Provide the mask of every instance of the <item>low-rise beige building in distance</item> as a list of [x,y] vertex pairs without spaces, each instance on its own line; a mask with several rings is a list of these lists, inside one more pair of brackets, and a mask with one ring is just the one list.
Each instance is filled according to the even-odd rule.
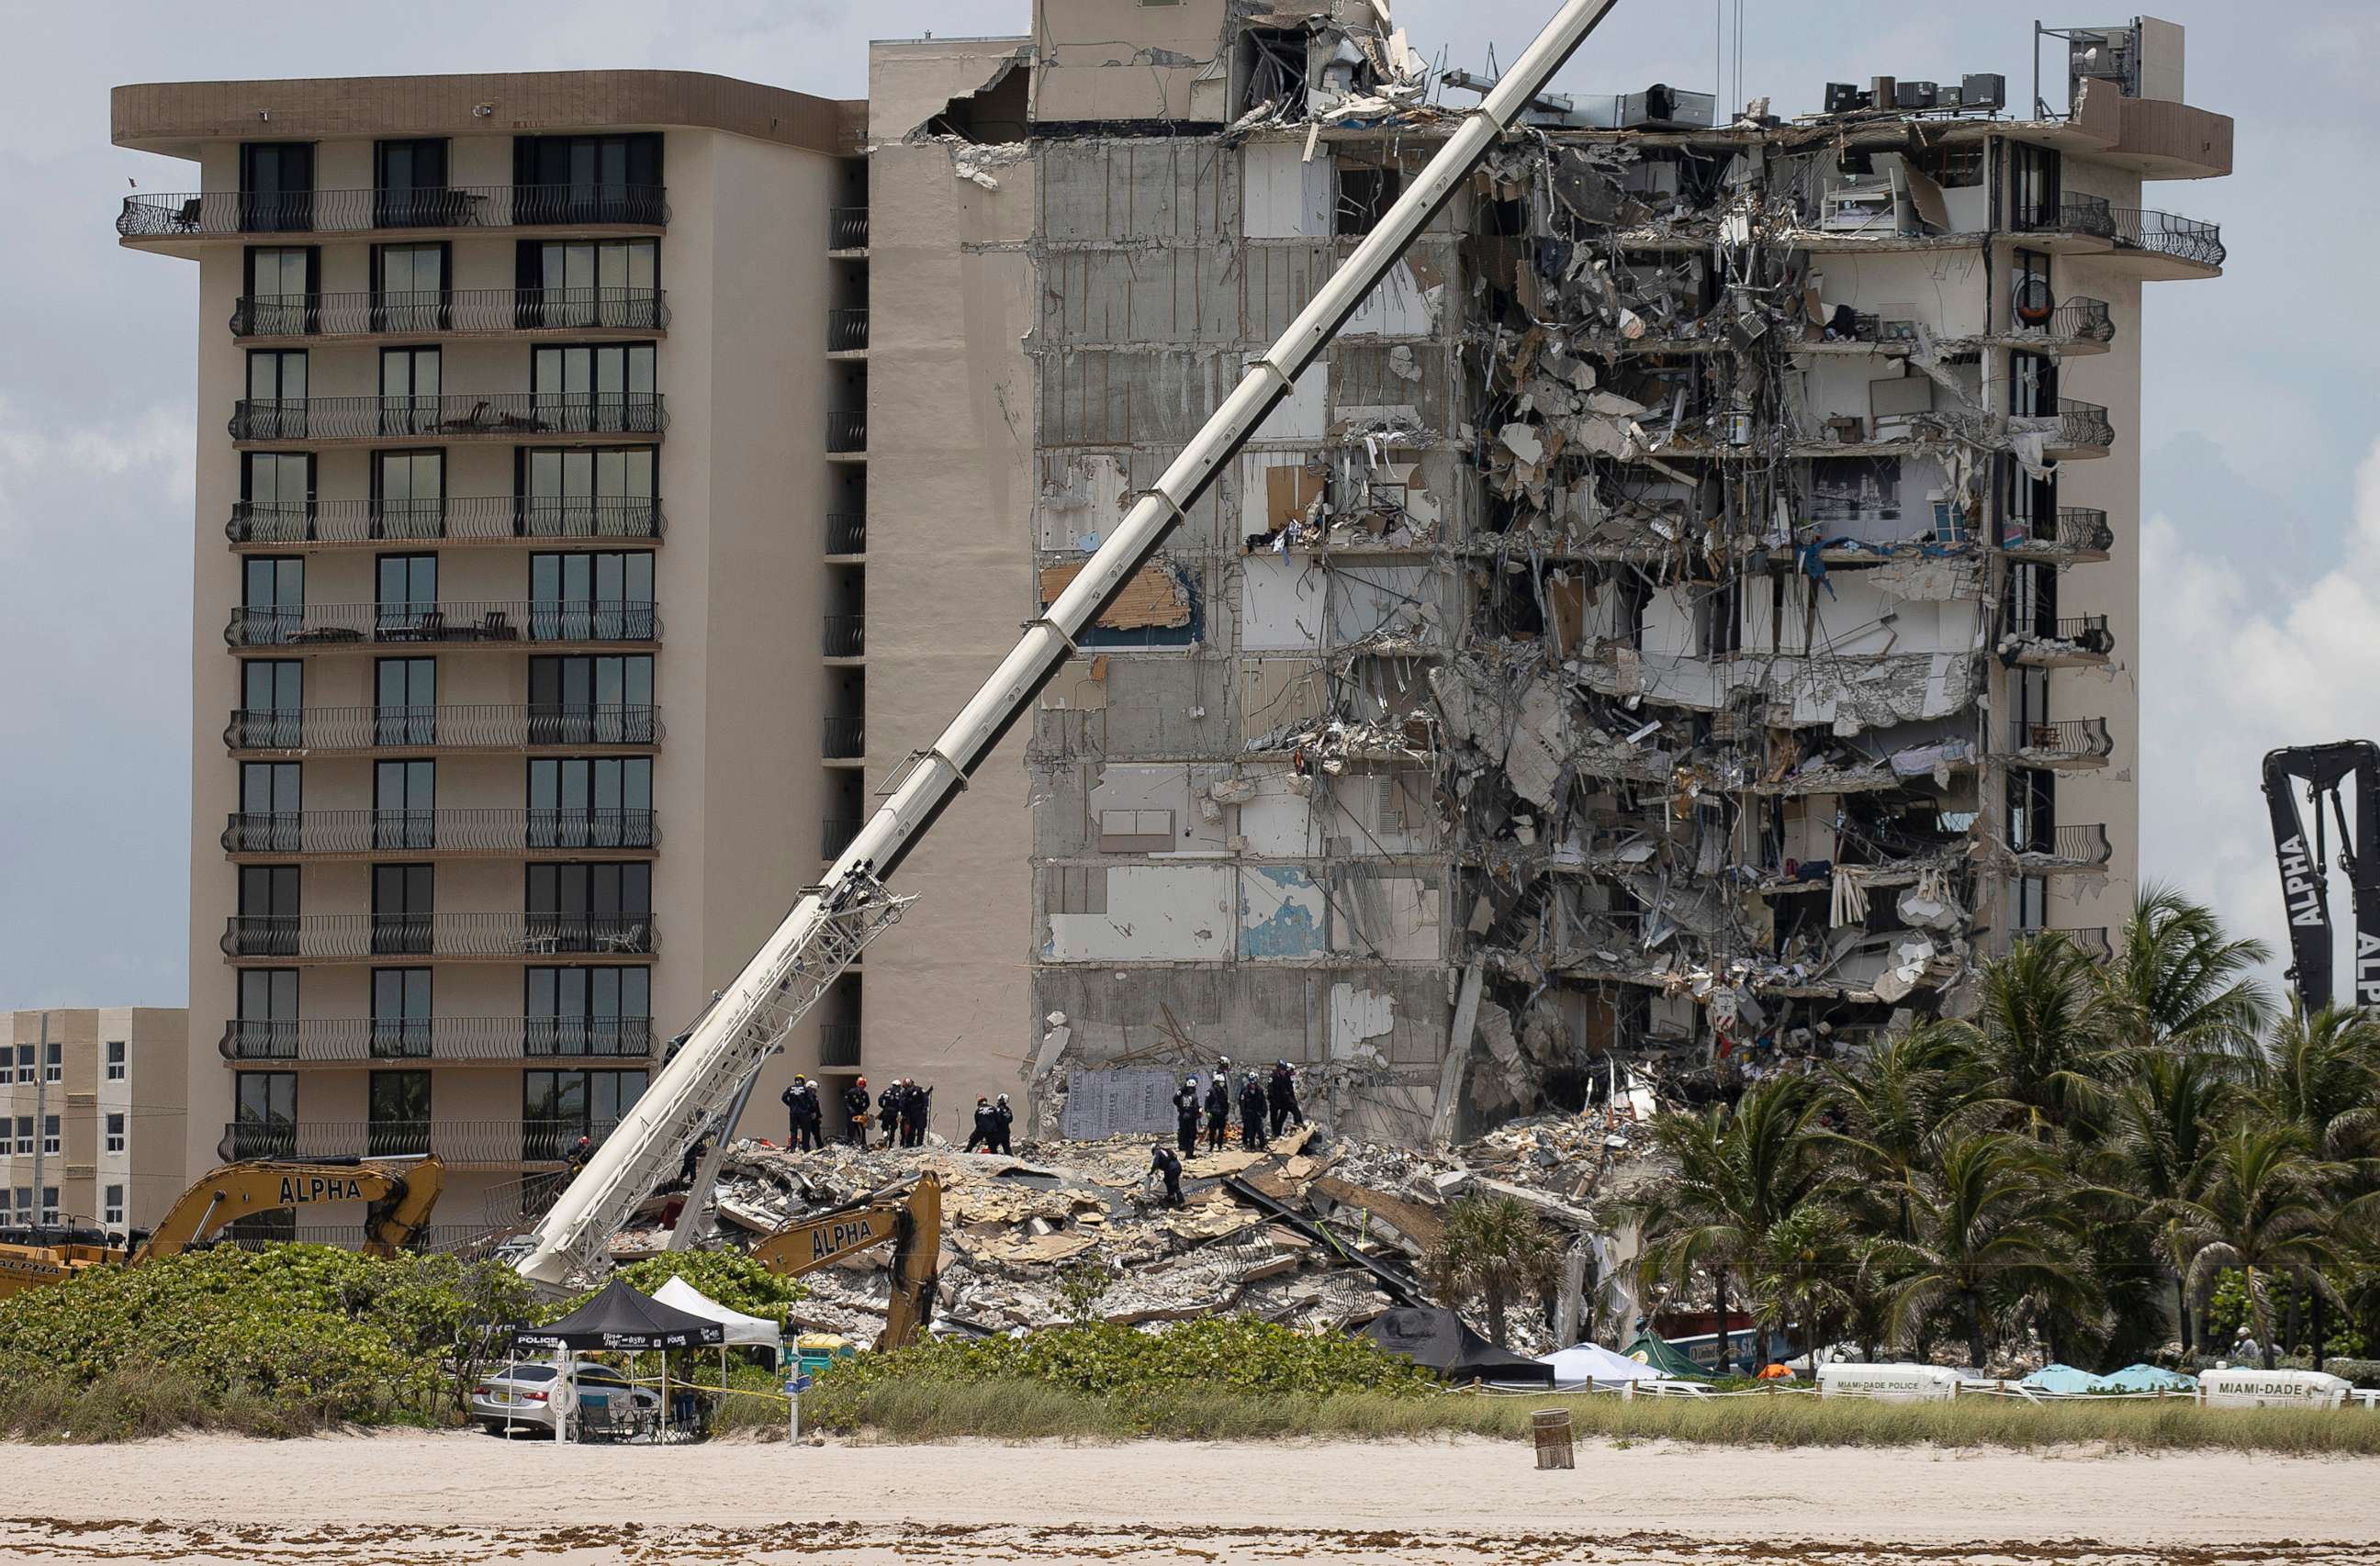
[[0,1014],[8,1046],[0,1077],[0,1191],[8,1209],[0,1223],[104,1229],[116,1236],[152,1226],[188,1185],[184,1104],[188,1083],[188,1013],[172,1008],[105,1007],[21,1010]]

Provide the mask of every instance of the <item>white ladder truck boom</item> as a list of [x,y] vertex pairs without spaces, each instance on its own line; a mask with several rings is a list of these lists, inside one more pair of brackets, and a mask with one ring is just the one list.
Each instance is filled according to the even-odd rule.
[[1617,1],[1566,0],[1553,19],[1449,138],[1425,169],[1273,345],[1260,357],[1172,465],[1105,540],[928,751],[915,753],[895,776],[887,798],[818,885],[806,890],[776,931],[686,1036],[683,1045],[536,1226],[509,1250],[516,1269],[532,1281],[558,1288],[604,1267],[609,1242],[655,1186],[676,1171],[702,1129],[725,1119],[749,1080],[830,984],[912,899],[892,896],[883,883],[1075,649],[1075,639],[1127,583],[1420,233]]

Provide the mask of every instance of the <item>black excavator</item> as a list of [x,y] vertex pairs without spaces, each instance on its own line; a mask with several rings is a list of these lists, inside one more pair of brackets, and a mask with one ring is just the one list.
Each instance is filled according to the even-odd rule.
[[[2329,1005],[2334,998],[2334,945],[2328,886],[2328,829],[2334,820],[2340,842],[2338,860],[2349,881],[2355,921],[2353,1002],[2380,1007],[2380,747],[2364,740],[2277,749],[2265,756],[2263,773],[2289,923],[2292,962],[2289,974],[2301,1002],[2310,1012]],[[2354,823],[2350,824],[2340,785],[2351,777],[2355,783]],[[2301,788],[2313,813],[2311,836],[2298,802]],[[2366,844],[2376,850],[2369,859],[2359,852]]]

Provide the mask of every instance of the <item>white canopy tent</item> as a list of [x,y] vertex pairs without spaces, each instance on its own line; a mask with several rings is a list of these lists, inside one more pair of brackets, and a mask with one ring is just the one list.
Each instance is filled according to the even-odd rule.
[[779,1326],[765,1319],[745,1315],[709,1298],[681,1277],[672,1277],[651,1297],[681,1311],[719,1323],[723,1329],[723,1346],[762,1346],[782,1350],[783,1335]]
[[1660,1372],[1652,1366],[1591,1342],[1583,1343],[1541,1357],[1540,1362],[1553,1366],[1555,1385],[1614,1387],[1629,1382],[1650,1382],[1663,1379]]

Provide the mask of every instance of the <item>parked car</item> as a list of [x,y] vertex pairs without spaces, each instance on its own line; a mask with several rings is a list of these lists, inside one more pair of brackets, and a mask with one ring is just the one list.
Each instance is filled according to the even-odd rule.
[[[560,1367],[552,1362],[514,1362],[481,1378],[470,1394],[470,1418],[493,1435],[542,1432],[550,1437],[559,1434],[560,1423],[554,1402]],[[581,1395],[591,1392],[631,1401],[638,1412],[658,1415],[662,1400],[656,1390],[631,1386],[626,1378],[612,1366],[583,1359],[572,1363],[572,1378]]]

